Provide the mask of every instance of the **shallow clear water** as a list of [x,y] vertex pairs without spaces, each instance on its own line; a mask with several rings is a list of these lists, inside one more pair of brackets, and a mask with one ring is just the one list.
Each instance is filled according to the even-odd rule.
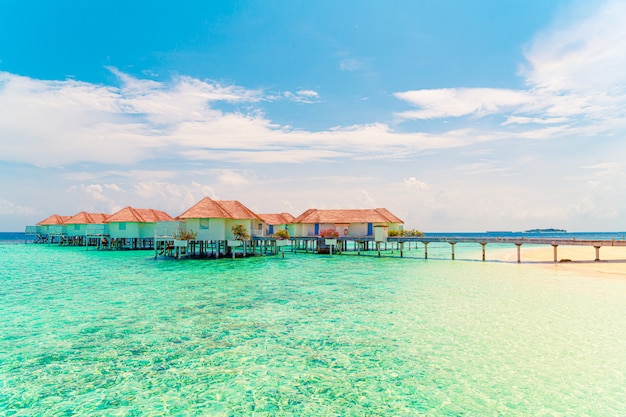
[[[449,261],[449,245],[429,250],[430,260],[419,259],[424,252],[412,250],[406,258],[345,255],[334,257],[287,253],[285,257],[212,260],[153,260],[150,252],[111,252],[32,244],[0,246],[0,415],[124,415],[259,415],[596,416],[626,415],[626,281],[619,279],[578,276],[531,266],[491,262]],[[457,247],[458,258],[478,259],[476,248]]]

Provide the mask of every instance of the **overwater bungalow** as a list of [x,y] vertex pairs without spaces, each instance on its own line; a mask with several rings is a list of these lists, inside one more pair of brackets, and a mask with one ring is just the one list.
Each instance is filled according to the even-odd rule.
[[35,227],[27,226],[27,234],[34,234],[36,238],[35,242],[40,243],[60,243],[66,235],[66,229],[65,222],[72,216],[61,216],[57,214],[53,214],[47,218],[37,223]]
[[239,225],[243,225],[251,236],[264,236],[263,220],[256,214],[238,201],[228,200],[213,200],[208,197],[206,197],[175,218],[186,222],[186,231],[196,233],[196,240],[201,241],[231,240],[235,238],[232,230],[232,226]]
[[169,214],[163,211],[152,209],[144,209],[127,206],[108,217],[104,222],[108,229],[109,242],[112,248],[123,249],[145,249],[152,248],[154,240],[157,222],[170,222],[174,220]]
[[291,224],[295,217],[289,213],[280,213],[276,214],[257,214],[262,219],[266,226],[265,231],[265,235],[268,236],[273,235],[276,231],[281,230],[287,230],[291,236],[293,235],[294,229],[293,225]]
[[330,210],[310,209],[306,211],[292,221],[295,236],[319,236],[321,231],[330,229],[337,232],[340,237],[373,237],[375,228],[380,227],[386,228],[389,231],[399,231],[403,229],[403,221],[383,207],[374,209],[342,209]]
[[[160,236],[156,239],[164,244],[158,247],[165,249],[173,246],[185,254],[189,251],[195,252],[197,244],[199,248],[199,255],[206,255],[210,252],[217,256],[231,252],[230,246],[247,245],[243,242],[236,241],[236,234],[232,231],[233,226],[242,226],[251,237],[259,237],[264,236],[264,222],[259,216],[238,201],[230,200],[215,200],[205,197],[174,220],[185,222],[178,226],[178,230],[173,237]],[[157,225],[157,234],[162,234],[169,229],[170,234],[174,225],[162,222]],[[189,243],[192,247],[188,248]]]
[[87,230],[89,225],[103,225],[108,215],[103,213],[89,213],[84,211],[83,210],[65,221],[66,231],[66,238],[63,243],[75,245],[82,245],[86,243]]

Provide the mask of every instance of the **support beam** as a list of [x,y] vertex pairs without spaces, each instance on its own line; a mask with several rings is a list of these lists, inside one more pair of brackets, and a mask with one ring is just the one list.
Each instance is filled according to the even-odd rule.
[[515,244],[517,248],[517,263],[521,263],[521,243],[515,243]]
[[488,243],[482,243],[481,241],[482,251],[482,261],[484,262],[486,259],[486,244]]
[[599,250],[600,252],[600,246],[594,246],[596,255],[595,258],[595,262],[600,261]]
[[424,246],[424,259],[428,259],[428,246],[429,242],[423,242]]
[[456,242],[449,242],[451,246],[451,259],[454,260],[455,260],[455,254],[454,250]]
[[554,244],[552,244],[553,248],[554,260],[555,263],[558,262],[558,258],[557,251],[558,245]]

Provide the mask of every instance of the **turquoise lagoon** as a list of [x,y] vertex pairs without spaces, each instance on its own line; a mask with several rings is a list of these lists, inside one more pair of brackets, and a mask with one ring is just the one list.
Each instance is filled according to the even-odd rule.
[[154,260],[151,252],[98,251],[48,245],[0,244],[0,416],[162,416],[247,416],[251,415],[358,416],[626,416],[626,279],[615,277],[588,277],[535,266],[479,261],[479,248],[456,245],[457,261],[449,261],[449,246],[430,245],[428,261],[420,250],[383,257],[350,255],[328,256],[287,252],[285,258],[268,256],[233,260]]

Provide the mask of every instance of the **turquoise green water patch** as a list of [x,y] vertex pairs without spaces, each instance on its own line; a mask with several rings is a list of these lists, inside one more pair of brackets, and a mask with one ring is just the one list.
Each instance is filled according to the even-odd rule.
[[37,245],[0,246],[2,269],[0,292],[0,415],[424,415],[435,416],[620,415],[626,413],[626,326],[626,283],[619,280],[605,280],[507,264],[437,260],[291,254],[281,257],[211,260],[153,260],[150,252],[105,252]]

